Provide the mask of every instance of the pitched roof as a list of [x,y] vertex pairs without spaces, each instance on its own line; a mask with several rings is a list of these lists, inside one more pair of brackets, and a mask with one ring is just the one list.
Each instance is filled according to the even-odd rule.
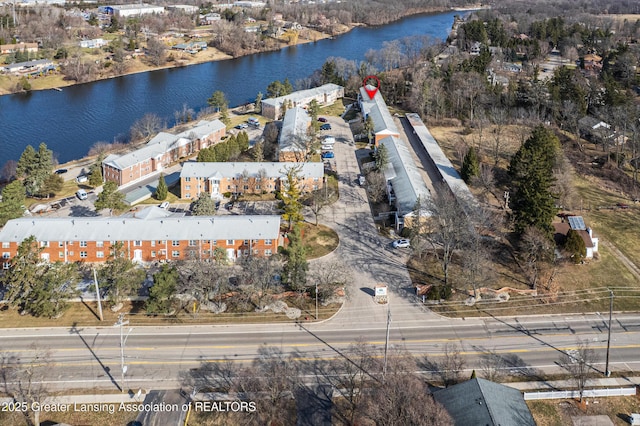
[[343,87],[332,83],[329,83],[315,88],[304,90],[294,92],[288,95],[272,98],[265,99],[261,102],[264,104],[280,107],[285,100],[290,100],[294,103],[297,103],[320,96],[324,94],[340,90]]
[[305,151],[307,150],[306,143],[308,139],[307,131],[311,122],[311,118],[303,108],[299,107],[294,107],[286,111],[285,116],[283,120],[282,127],[279,139],[279,150],[292,152]]
[[[259,171],[264,170],[267,178],[271,178],[278,179],[286,176],[286,168],[291,167],[292,163],[272,162],[184,162],[180,177],[205,178],[228,178],[241,176],[245,171],[251,176],[255,176]],[[306,178],[321,178],[324,174],[324,165],[320,162],[306,162],[302,163],[293,163],[297,167],[302,167],[298,176]]]
[[147,215],[144,211],[132,217],[93,217],[71,218],[23,218],[10,220],[0,232],[0,242],[20,242],[33,235],[39,241],[120,241],[143,240],[213,240],[254,239],[277,239],[279,234],[280,217],[276,215],[262,215],[204,216],[166,217],[156,214],[155,210]]
[[477,378],[437,391],[433,394],[436,401],[443,405],[454,421],[455,426],[506,426],[510,425],[527,426],[535,426],[535,422],[519,390],[483,379]]
[[146,160],[158,157],[169,151],[189,143],[193,140],[206,138],[213,133],[227,127],[218,119],[210,121],[202,120],[194,127],[177,134],[172,134],[164,132],[160,132],[156,135],[143,147],[134,151],[121,155],[112,154],[106,157],[103,163],[117,169],[122,170]]
[[[553,223],[554,229],[554,240],[558,246],[563,243],[566,236],[571,228],[570,224],[565,222],[560,223]],[[575,231],[580,235],[584,242],[586,248],[593,248],[594,246],[591,236],[589,234],[588,230],[584,229],[576,229]]]
[[[371,116],[374,123],[374,133],[391,134],[399,135],[398,130],[383,98],[379,91],[377,91],[373,98],[370,98],[364,87],[360,87],[360,93],[362,112],[363,116]],[[371,89],[375,89],[371,86],[367,86]]]

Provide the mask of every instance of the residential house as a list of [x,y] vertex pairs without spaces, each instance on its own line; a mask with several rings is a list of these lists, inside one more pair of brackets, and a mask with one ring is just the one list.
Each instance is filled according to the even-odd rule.
[[79,42],[79,47],[84,48],[94,49],[99,48],[108,45],[108,41],[105,40],[101,38],[97,38],[99,39],[83,40]]
[[434,399],[443,406],[452,418],[455,426],[504,426],[508,425],[529,426],[535,426],[535,421],[519,390],[480,378],[475,378],[435,392],[433,394]]
[[625,135],[619,134],[613,129],[611,125],[592,116],[586,116],[578,121],[578,125],[581,137],[582,137],[594,143],[605,143],[618,144],[622,145],[626,142],[627,138]]
[[18,52],[29,52],[31,53],[38,52],[38,43],[16,43],[14,44],[0,44],[0,54],[8,54]]
[[306,161],[310,150],[310,137],[308,133],[311,122],[311,118],[303,108],[297,106],[286,111],[281,130],[279,135],[277,153],[278,162],[301,162]]
[[[372,141],[376,147],[382,139],[391,136],[399,139],[400,134],[394,122],[391,114],[388,109],[380,91],[376,91],[374,97],[370,98],[364,87],[361,87],[358,98],[358,102],[364,119],[370,116],[374,124],[374,137]],[[369,86],[369,90],[374,89],[374,87]]]
[[200,25],[210,25],[217,21],[221,21],[221,15],[218,13],[208,13],[210,14],[203,15],[199,15]]
[[106,181],[112,181],[121,186],[130,184],[151,175],[161,172],[165,167],[181,158],[190,156],[207,147],[213,145],[221,140],[226,132],[226,126],[219,120],[208,121],[202,120],[195,127],[177,134],[160,132],[145,145],[137,150],[122,155],[112,154],[106,157],[102,162],[103,176]]
[[313,162],[296,164],[273,162],[185,162],[180,175],[181,189],[181,198],[188,199],[197,199],[203,193],[220,200],[225,193],[237,195],[246,194],[255,194],[279,191],[286,183],[287,170],[292,167],[298,169],[298,187],[303,193],[319,189],[323,187],[324,167],[322,162]]
[[301,107],[305,108],[313,99],[320,105],[330,105],[344,96],[344,88],[335,84],[330,83],[311,89],[298,91],[281,97],[264,99],[262,102],[262,115],[270,119],[275,120],[280,118],[283,104],[285,102],[291,103],[291,107]]
[[469,50],[470,55],[475,56],[479,55],[481,50],[482,44],[482,43],[475,41],[477,42],[472,43]]
[[584,69],[588,71],[593,71],[597,73],[601,71],[603,66],[602,61],[602,57],[595,54],[586,54],[583,59]]
[[126,17],[147,15],[150,14],[163,14],[165,11],[164,7],[160,6],[145,4],[125,4],[123,5],[111,5],[109,9],[114,16],[125,18]]
[[2,247],[2,267],[9,270],[11,259],[17,254],[19,243],[33,235],[42,249],[40,256],[43,261],[71,263],[76,262],[99,263],[108,260],[116,244],[120,244],[129,259],[136,262],[163,262],[190,259],[212,259],[216,249],[223,250],[231,261],[247,255],[268,256],[276,253],[279,242],[280,217],[276,215],[250,216],[246,215],[210,216],[177,216],[157,207],[149,207],[129,217],[94,217],[22,218],[9,221],[0,231],[0,243]]
[[38,60],[9,64],[4,65],[0,68],[3,72],[20,76],[23,75],[34,75],[46,72],[51,70],[55,70],[55,66],[51,60],[45,59]]
[[586,251],[585,259],[592,259],[598,250],[599,239],[593,236],[593,232],[591,228],[586,226],[582,216],[567,216],[566,221],[564,220],[560,223],[554,223],[554,239],[557,245],[558,246],[562,246],[570,229],[572,229],[578,233],[585,243]]

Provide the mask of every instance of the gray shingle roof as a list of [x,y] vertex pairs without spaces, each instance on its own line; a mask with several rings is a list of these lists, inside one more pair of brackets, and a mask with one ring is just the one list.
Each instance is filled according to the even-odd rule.
[[311,118],[303,108],[299,107],[295,107],[286,111],[282,126],[279,141],[279,150],[292,152],[301,151],[306,151],[307,147],[306,145],[309,138],[307,133],[311,120]]
[[322,178],[324,174],[324,165],[320,162],[290,163],[274,162],[185,162],[183,166],[180,177],[205,178],[225,178],[240,177],[246,171],[252,176],[256,176],[259,171],[263,169],[266,174],[265,178],[273,178],[278,179],[286,176],[286,168],[293,166],[297,167],[301,167],[300,177],[309,178]]
[[277,239],[279,234],[280,217],[276,215],[244,216],[245,215],[212,217],[206,216],[171,217],[159,217],[155,214],[144,215],[144,211],[134,217],[107,217],[57,218],[22,218],[9,221],[0,232],[0,242],[20,242],[33,235],[39,241],[124,241],[141,240],[145,241],[156,240],[216,240]]
[[172,134],[164,132],[160,132],[151,139],[146,145],[139,149],[122,155],[118,155],[112,154],[106,157],[103,163],[120,170],[123,170],[131,166],[152,158],[156,158],[171,150],[187,144],[193,140],[204,138],[217,131],[226,127],[221,121],[217,120],[208,121],[202,120],[194,127],[178,134]]
[[282,97],[264,99],[262,102],[264,104],[280,107],[285,100],[290,100],[294,103],[296,103],[328,93],[341,89],[342,87],[333,83],[329,83],[315,88],[304,90],[294,92],[289,95],[281,96]]
[[399,134],[398,130],[382,96],[378,90],[373,99],[370,98],[364,87],[360,87],[360,92],[362,112],[364,117],[370,115],[374,123],[374,133],[386,132],[386,134]]
[[436,401],[443,405],[454,421],[455,426],[535,426],[535,422],[519,390],[483,379],[477,378],[437,391],[433,394]]

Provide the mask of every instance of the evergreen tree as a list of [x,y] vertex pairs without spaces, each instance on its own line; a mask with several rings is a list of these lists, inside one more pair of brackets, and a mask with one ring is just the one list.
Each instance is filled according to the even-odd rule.
[[263,142],[257,142],[252,149],[251,153],[254,161],[256,162],[260,162],[264,161],[264,155]]
[[380,144],[377,148],[374,155],[375,159],[375,165],[377,170],[381,171],[385,168],[389,161],[387,148],[384,144]]
[[168,188],[163,174],[161,172],[159,179],[157,187],[154,196],[157,200],[162,201],[166,200],[166,199],[168,195]]
[[283,183],[283,187],[280,194],[283,205],[284,214],[283,212],[282,218],[290,223],[288,226],[291,230],[294,224],[298,224],[304,220],[302,212],[301,193],[299,186],[299,174],[302,168],[293,166],[285,169],[284,173],[286,177]]
[[467,184],[471,183],[472,178],[478,176],[480,171],[479,166],[478,158],[474,147],[470,147],[468,151],[463,160],[461,172],[461,177]]
[[17,164],[16,173],[19,178],[23,178],[23,183],[28,195],[39,195],[44,181],[52,174],[53,162],[53,155],[52,151],[48,149],[45,143],[41,143],[37,152],[31,145],[28,145],[23,152]]
[[215,201],[210,198],[206,193],[201,193],[198,199],[194,203],[192,211],[194,216],[212,216],[216,214],[216,206]]
[[242,152],[248,150],[249,146],[249,138],[248,134],[244,131],[243,131],[239,133],[238,134],[236,138],[239,150]]
[[102,268],[98,272],[98,277],[101,283],[101,288],[107,289],[107,294],[111,305],[116,305],[123,301],[125,297],[131,296],[135,295],[143,282],[146,274],[144,270],[138,267],[129,259],[129,255],[124,247],[123,242],[116,242],[111,248],[111,255]]
[[89,173],[89,179],[88,181],[89,185],[95,188],[100,186],[103,184],[102,165],[102,158],[98,158],[97,162],[93,164],[90,168]]
[[174,267],[164,264],[158,272],[153,277],[154,284],[149,290],[149,297],[145,305],[146,313],[153,314],[161,313],[163,314],[171,312],[172,306],[172,298],[176,291],[178,280],[178,271]]
[[49,196],[58,192],[62,190],[64,183],[63,177],[55,173],[51,173],[44,180],[38,193],[39,196],[48,198]]
[[288,78],[285,78],[285,79],[282,85],[283,91],[283,95],[288,95],[292,93],[293,93],[293,87]]
[[366,135],[368,139],[369,144],[371,144],[372,139],[374,135],[375,127],[373,120],[370,115],[368,115],[364,122],[364,125],[363,130]]
[[542,126],[538,126],[533,131],[531,135],[512,158],[509,168],[509,172],[512,182],[511,200],[510,205],[514,219],[516,232],[522,234],[529,226],[533,226],[544,232],[550,237],[552,229],[551,224],[556,212],[554,196],[551,190],[554,181],[553,170],[560,152],[560,144],[558,138],[549,130]]
[[228,108],[226,104],[225,103],[220,110],[220,121],[226,125],[227,126],[229,126],[231,122],[229,115]]
[[225,95],[223,91],[215,91],[210,98],[207,99],[207,103],[214,108],[216,112],[220,112],[223,108],[228,106],[228,102]]
[[21,181],[15,180],[4,187],[2,191],[2,200],[0,203],[0,227],[4,226],[9,220],[21,217],[23,215],[25,208],[24,206],[26,195],[25,189]]
[[259,114],[261,113],[262,103],[263,96],[262,92],[259,92],[256,97],[254,111]]
[[279,80],[275,80],[268,85],[266,90],[267,98],[276,98],[284,95],[284,89],[282,84]]
[[584,241],[578,232],[572,229],[570,229],[567,234],[565,243],[564,244],[564,248],[570,255],[575,264],[581,263],[585,259],[586,255],[586,246]]
[[118,210],[124,210],[127,206],[124,201],[125,197],[123,193],[119,192],[116,183],[111,181],[107,181],[103,187],[103,191],[99,194],[95,203],[94,204],[96,210],[98,211],[103,209]]
[[307,279],[308,263],[306,257],[307,248],[302,244],[300,225],[296,223],[291,232],[288,233],[289,245],[285,251],[287,259],[283,269],[283,281],[291,290],[299,292],[304,292],[307,286]]

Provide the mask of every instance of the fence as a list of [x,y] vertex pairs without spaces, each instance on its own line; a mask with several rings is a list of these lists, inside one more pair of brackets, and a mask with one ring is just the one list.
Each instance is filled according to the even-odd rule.
[[[580,392],[577,390],[572,390],[568,391],[555,391],[533,392],[524,392],[524,400],[562,399],[580,398]],[[600,397],[623,396],[636,395],[636,387],[629,387],[627,388],[617,388],[595,389],[584,390],[583,397]]]

